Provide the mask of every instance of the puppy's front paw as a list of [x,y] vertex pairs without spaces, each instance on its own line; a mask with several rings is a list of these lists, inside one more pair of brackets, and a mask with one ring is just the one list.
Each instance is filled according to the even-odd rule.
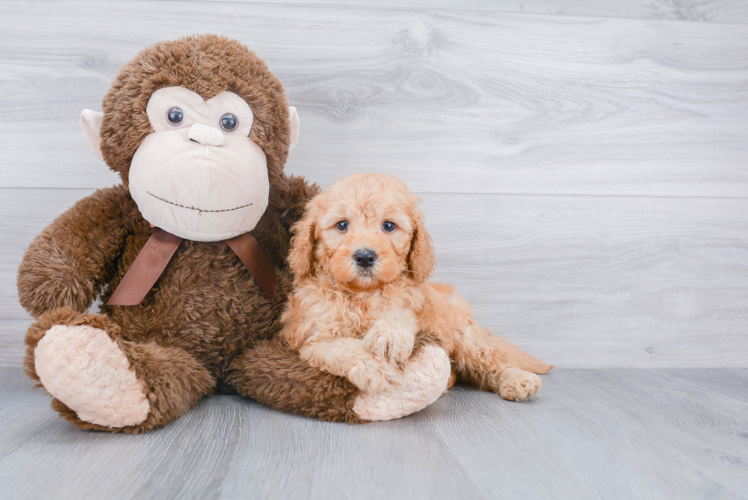
[[499,379],[499,393],[503,399],[509,400],[520,401],[524,400],[537,393],[541,386],[541,380],[539,376],[516,367],[510,367],[503,371]]
[[402,385],[403,378],[402,373],[393,366],[388,363],[375,360],[361,362],[356,364],[349,370],[347,377],[354,385],[364,392],[371,393],[380,393],[389,391],[394,386]]
[[363,345],[365,350],[377,358],[388,362],[392,364],[400,365],[407,361],[411,355],[414,347],[415,338],[415,334],[404,328],[394,324],[383,322],[376,322],[368,331],[363,340]]

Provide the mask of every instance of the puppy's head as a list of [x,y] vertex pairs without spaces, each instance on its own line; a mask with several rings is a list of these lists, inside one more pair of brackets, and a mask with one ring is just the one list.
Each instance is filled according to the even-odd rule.
[[346,177],[332,185],[328,190],[311,201],[304,216],[294,227],[294,235],[288,262],[297,280],[317,273],[329,275],[346,288],[354,290],[372,290],[405,277],[419,283],[427,279],[436,265],[430,236],[423,227],[423,217],[417,206],[419,198],[409,193],[405,184],[392,176],[369,174],[357,174]]

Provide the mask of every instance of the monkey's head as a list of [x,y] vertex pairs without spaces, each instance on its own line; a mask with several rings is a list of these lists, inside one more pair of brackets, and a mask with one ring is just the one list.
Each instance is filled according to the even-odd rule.
[[228,239],[253,229],[267,208],[270,185],[280,178],[289,150],[298,138],[299,121],[295,108],[289,108],[282,85],[261,59],[239,42],[213,35],[200,35],[157,44],[143,51],[121,69],[103,100],[103,113],[84,109],[81,115],[81,127],[90,150],[120,175],[144,218],[150,223],[182,238],[200,241],[216,241]]

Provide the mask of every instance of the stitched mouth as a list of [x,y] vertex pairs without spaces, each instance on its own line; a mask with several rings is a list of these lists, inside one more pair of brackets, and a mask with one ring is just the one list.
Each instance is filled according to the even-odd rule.
[[252,205],[252,203],[232,208],[227,209],[211,210],[205,210],[190,206],[190,207],[175,203],[159,197],[148,191],[145,192],[155,198],[163,202],[185,209],[197,211],[201,213],[209,213],[226,212],[238,210]]

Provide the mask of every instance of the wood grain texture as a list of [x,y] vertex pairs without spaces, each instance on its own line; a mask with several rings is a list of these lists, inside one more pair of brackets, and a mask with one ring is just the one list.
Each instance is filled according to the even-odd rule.
[[301,139],[287,169],[308,176],[326,186],[344,174],[365,171],[397,173],[419,192],[551,194],[590,194],[745,197],[748,193],[748,141],[748,26],[742,25],[651,20],[589,18],[468,11],[250,3],[176,2],[5,2],[0,24],[0,129],[4,161],[0,171],[0,187],[101,187],[115,183],[115,176],[87,154],[76,123],[82,107],[96,108],[116,71],[139,50],[155,42],[197,32],[218,32],[240,39],[258,52],[285,84],[292,103],[299,108],[302,124]]
[[[555,0],[549,1],[497,0],[316,0],[277,0],[273,3],[305,4],[310,5],[330,5],[352,7],[380,7],[406,9],[424,9],[470,10],[511,13],[564,15],[571,16],[617,18],[657,19],[704,22],[731,23],[748,23],[748,4],[741,0],[628,0],[624,2],[617,0]],[[266,3],[266,0],[208,0],[208,1],[248,3]]]
[[[472,305],[480,322],[546,361],[563,367],[680,367],[748,367],[748,200],[734,199],[424,194],[423,210],[435,243],[438,265],[434,280],[454,284]],[[8,348],[0,361],[15,364],[23,355],[20,341],[30,320],[16,300],[15,272],[29,241],[61,212],[91,190],[3,189],[0,204],[0,263],[0,343]]]
[[22,366],[25,349],[24,340],[26,332],[33,321],[29,316],[25,318],[13,320],[0,319],[0,367],[13,367],[17,368]]
[[745,498],[748,494],[748,377],[745,370],[557,370],[543,378],[544,387],[535,399],[526,403],[509,403],[492,394],[458,386],[421,413],[397,421],[357,426],[320,422],[278,413],[240,397],[218,396],[203,400],[196,409],[163,429],[139,437],[79,431],[53,413],[47,396],[30,390],[31,383],[16,369],[0,369],[0,490],[6,498],[104,498],[111,499],[184,498],[215,499],[228,498],[355,498],[430,499],[451,498],[658,499]]
[[[498,0],[298,0],[269,3],[249,1],[0,1],[0,337],[0,498],[215,499],[250,498],[419,498],[727,499],[748,497],[748,370],[724,367],[748,367],[748,28],[748,3],[741,0]],[[434,279],[454,284],[471,301],[480,322],[558,368],[543,378],[544,387],[533,401],[516,404],[468,387],[456,387],[423,412],[399,421],[358,426],[325,423],[282,414],[239,397],[211,397],[169,427],[140,437],[77,431],[49,409],[49,399],[22,374],[23,336],[31,320],[16,301],[15,272],[29,241],[75,201],[119,179],[88,154],[77,125],[81,108],[97,108],[116,71],[139,50],[155,42],[197,32],[218,32],[241,40],[259,53],[283,82],[302,116],[301,140],[286,169],[326,185],[346,174],[363,171],[395,173],[423,196],[428,228],[434,237],[439,265]],[[637,367],[633,369],[570,370],[563,367]],[[721,369],[640,369],[685,366]]]

